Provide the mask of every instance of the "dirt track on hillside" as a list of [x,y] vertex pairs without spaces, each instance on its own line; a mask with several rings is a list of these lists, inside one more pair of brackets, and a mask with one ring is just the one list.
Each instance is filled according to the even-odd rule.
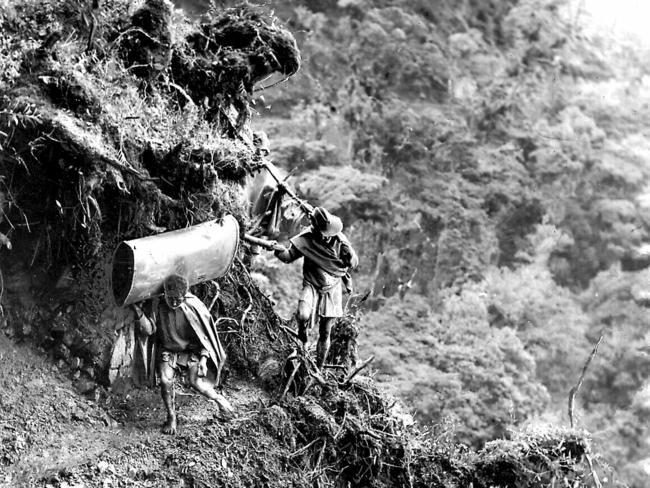
[[14,344],[0,333],[0,386],[2,390],[0,398],[0,486],[82,487],[227,486],[295,486],[296,480],[287,479],[286,464],[289,453],[263,419],[270,418],[269,398],[263,391],[236,381],[225,391],[237,410],[237,417],[226,424],[214,418],[218,409],[203,399],[183,389],[177,397],[179,416],[179,435],[167,436],[158,431],[165,415],[156,389],[133,390],[123,395],[99,390],[89,399],[79,393],[64,371],[59,371],[46,357],[21,344]]

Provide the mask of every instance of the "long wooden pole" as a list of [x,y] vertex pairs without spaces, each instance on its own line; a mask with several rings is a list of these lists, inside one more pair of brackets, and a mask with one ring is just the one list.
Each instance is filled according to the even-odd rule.
[[278,242],[256,237],[246,233],[243,237],[243,240],[252,244],[257,245],[269,250],[273,250],[277,243]]
[[297,202],[302,210],[310,216],[313,211],[313,207],[306,202],[295,194],[278,175],[276,175],[274,171],[272,166],[266,161],[262,163],[269,173],[275,180],[280,188],[290,197]]

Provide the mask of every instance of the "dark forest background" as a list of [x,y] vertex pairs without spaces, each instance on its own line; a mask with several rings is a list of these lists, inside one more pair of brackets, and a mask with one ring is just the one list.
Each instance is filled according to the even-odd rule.
[[[592,432],[600,450],[617,469],[619,479],[637,487],[648,486],[650,403],[648,337],[649,272],[644,269],[643,244],[649,240],[650,107],[649,51],[632,39],[614,39],[610,33],[587,34],[570,3],[560,0],[431,1],[427,0],[290,0],[259,4],[274,11],[297,37],[303,60],[302,70],[292,79],[270,78],[256,94],[255,128],[268,132],[274,162],[293,173],[290,181],[311,203],[325,206],[345,220],[346,231],[363,259],[355,278],[358,293],[371,292],[360,319],[360,355],[376,354],[377,378],[403,396],[424,423],[453,423],[458,439],[474,446],[503,435],[510,426],[528,423],[568,423],[567,398],[601,333],[604,340],[588,371],[577,399],[576,422]],[[262,257],[257,273],[285,315],[291,315],[300,280],[299,271]],[[177,0],[197,16],[207,7],[203,1]],[[216,9],[232,2],[215,2]]]

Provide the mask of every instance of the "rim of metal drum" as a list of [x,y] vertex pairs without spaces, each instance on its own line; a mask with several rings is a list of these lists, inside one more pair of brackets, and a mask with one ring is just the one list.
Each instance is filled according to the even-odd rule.
[[[123,306],[126,300],[130,294],[133,288],[133,279],[135,268],[134,256],[133,249],[124,240],[118,245],[113,254],[111,265],[110,280],[110,286],[111,292],[114,302],[117,306]],[[127,287],[122,286],[120,296],[116,292],[116,282],[124,283],[128,282],[122,277],[116,281],[116,268],[123,272],[125,268],[130,270],[130,279],[128,279],[129,286]],[[124,253],[128,252],[128,261],[125,259],[128,265],[123,267],[116,267],[115,264],[120,261],[118,253],[126,254]],[[119,273],[124,277],[127,273]]]

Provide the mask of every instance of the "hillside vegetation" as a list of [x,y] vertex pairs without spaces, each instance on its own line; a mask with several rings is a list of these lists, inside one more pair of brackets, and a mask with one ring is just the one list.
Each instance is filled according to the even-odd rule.
[[341,215],[362,256],[357,291],[372,291],[362,308],[360,352],[377,355],[378,380],[404,397],[422,421],[435,425],[452,418],[458,439],[475,446],[504,435],[511,426],[542,421],[567,424],[567,398],[601,333],[605,336],[582,384],[576,407],[577,424],[589,428],[618,473],[608,480],[646,487],[648,405],[646,388],[650,364],[647,348],[647,261],[637,250],[648,238],[649,105],[648,50],[638,40],[615,38],[611,33],[587,34],[577,4],[559,0],[436,2],[354,0],[278,3],[276,11],[296,33],[304,62],[300,74],[260,94],[258,124],[270,131],[275,160],[295,172],[294,182],[305,196]]
[[[647,90],[641,69],[645,54],[601,39],[585,39],[578,24],[565,22],[562,1],[535,0],[447,3],[360,0],[276,3],[275,10],[219,2],[197,23],[164,0],[102,2],[99,6],[68,0],[0,1],[0,261],[3,281],[1,355],[12,366],[2,369],[0,480],[10,486],[161,486],[475,486],[581,486],[616,485],[645,486],[643,465],[648,407],[643,388],[650,363],[645,346],[644,270],[632,252],[646,239],[649,228],[645,218]],[[116,336],[131,325],[128,311],[115,307],[107,292],[110,255],[118,242],[234,215],[244,233],[250,226],[240,184],[259,161],[249,143],[252,128],[268,131],[275,162],[294,173],[290,181],[304,197],[339,214],[362,259],[348,316],[335,332],[334,353],[359,346],[361,358],[376,355],[374,377],[352,374],[354,362],[342,360],[342,369],[320,375],[304,359],[294,388],[285,390],[285,360],[295,345],[287,331],[300,275],[263,257],[253,260],[243,244],[228,275],[192,290],[229,323],[224,332],[232,378],[225,388],[238,408],[238,417],[224,425],[194,396],[182,401],[181,436],[171,438],[155,432],[159,403],[155,390],[108,387]],[[616,469],[610,473],[593,450],[586,430],[567,428],[566,398],[600,333],[606,337],[578,395],[575,421],[593,432],[597,448]],[[413,408],[420,423],[413,424],[407,410]]]

